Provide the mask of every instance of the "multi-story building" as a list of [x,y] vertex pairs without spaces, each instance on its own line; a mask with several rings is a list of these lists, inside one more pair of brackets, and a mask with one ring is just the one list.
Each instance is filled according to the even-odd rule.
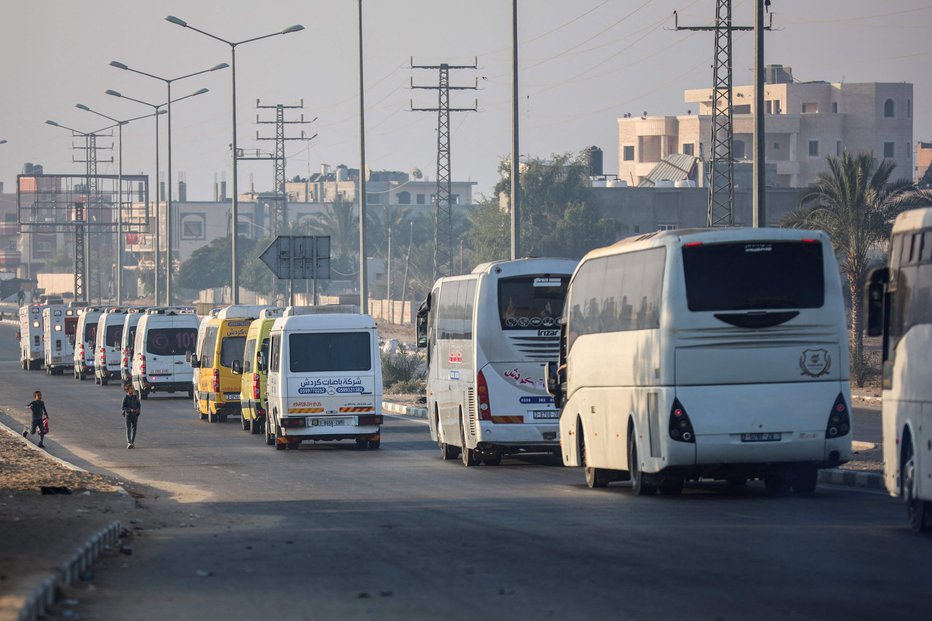
[[915,171],[913,178],[914,182],[919,183],[925,178],[929,179],[928,183],[932,185],[932,142],[917,141],[915,159],[916,164]]
[[[853,83],[795,82],[790,67],[768,66],[765,86],[766,142],[765,153],[767,162],[776,164],[775,185],[779,187],[803,187],[814,181],[819,173],[828,170],[826,156],[868,151],[877,157],[894,160],[901,175],[908,176],[913,172],[913,85],[908,83]],[[667,155],[679,153],[706,159],[709,154],[712,101],[712,88],[685,90],[685,102],[698,105],[698,113],[676,116],[649,116],[619,118],[619,178],[635,186]],[[753,124],[754,86],[750,85],[733,88],[733,154],[736,161],[749,161],[753,154]]]

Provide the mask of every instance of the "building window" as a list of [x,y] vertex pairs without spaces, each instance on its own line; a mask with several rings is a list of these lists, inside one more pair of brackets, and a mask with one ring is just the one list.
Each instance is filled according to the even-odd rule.
[[895,158],[895,142],[884,142],[883,153],[884,151],[884,158]]
[[205,223],[206,219],[203,214],[184,214],[181,220],[181,240],[206,240],[206,227]]
[[884,103],[884,118],[893,118],[895,115],[895,103],[893,99],[887,98]]
[[[253,230],[253,224],[251,220],[247,219],[239,218],[237,225],[237,235],[240,237],[250,237]],[[259,231],[258,227],[255,227],[256,231]]]
[[694,155],[694,143],[684,143],[682,146],[682,153],[685,155],[690,155],[690,156]]
[[750,104],[743,104],[741,105],[737,105],[733,107],[733,114],[751,114],[751,108]]
[[451,195],[450,200],[451,204],[458,205],[460,204],[460,195],[456,194],[452,194],[454,195]]
[[629,146],[623,146],[623,161],[634,161],[635,155],[634,145]]
[[804,102],[802,105],[802,114],[814,114],[819,112],[818,102]]
[[765,103],[765,113],[768,114],[773,114],[773,100],[766,100]]
[[905,144],[905,157],[907,160],[911,158],[911,151],[912,151],[910,142],[907,141]]
[[907,99],[907,118],[911,118],[912,107],[911,104],[911,99]]
[[401,191],[396,194],[397,202],[398,204],[407,205],[411,205],[411,194],[406,191]]
[[832,113],[838,113],[838,102],[832,102]]
[[367,204],[378,205],[382,205],[382,193],[366,193],[366,200]]
[[779,150],[780,148],[780,143],[778,142],[774,142],[773,145],[773,149],[775,150]]
[[746,146],[744,141],[740,140],[734,140],[733,145],[733,155],[734,159],[746,159]]
[[843,146],[842,141],[836,141],[836,147],[835,152],[836,150],[836,156],[841,156],[843,152]]
[[810,157],[819,157],[819,140],[809,140],[808,143],[808,153]]

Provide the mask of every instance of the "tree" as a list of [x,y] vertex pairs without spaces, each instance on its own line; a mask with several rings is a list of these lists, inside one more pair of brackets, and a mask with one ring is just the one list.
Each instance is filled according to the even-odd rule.
[[[231,285],[231,265],[232,245],[230,236],[216,238],[207,245],[199,248],[192,253],[188,260],[181,264],[176,282],[179,287],[199,290]],[[257,242],[249,238],[240,236],[238,240],[237,272],[241,273],[245,264],[253,255]]]
[[490,261],[508,259],[510,255],[510,221],[509,214],[501,209],[497,200],[493,198],[488,198],[479,204],[471,219],[471,229],[469,235],[470,244],[473,249],[472,260],[474,264]]
[[850,154],[846,152],[840,157],[828,156],[829,172],[820,173],[815,183],[802,194],[799,208],[784,219],[784,225],[796,228],[811,228],[823,230],[829,235],[839,259],[841,270],[847,280],[850,305],[850,333],[852,374],[858,386],[862,387],[869,371],[863,347],[863,325],[862,304],[863,288],[868,272],[870,251],[886,243],[889,238],[893,220],[898,213],[915,202],[916,195],[907,179],[889,182],[895,165],[891,160],[877,161],[871,153]]

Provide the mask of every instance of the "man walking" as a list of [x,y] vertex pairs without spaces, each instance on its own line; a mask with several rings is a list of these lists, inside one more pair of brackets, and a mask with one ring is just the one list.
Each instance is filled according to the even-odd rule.
[[27,408],[31,411],[32,418],[30,427],[24,429],[23,436],[25,437],[30,433],[38,433],[40,437],[38,447],[44,448],[44,437],[47,427],[48,414],[40,391],[34,391],[34,400],[27,404]]
[[125,420],[127,443],[127,449],[133,449],[141,405],[140,399],[136,394],[133,385],[128,385],[126,389],[127,393],[122,402],[122,412]]

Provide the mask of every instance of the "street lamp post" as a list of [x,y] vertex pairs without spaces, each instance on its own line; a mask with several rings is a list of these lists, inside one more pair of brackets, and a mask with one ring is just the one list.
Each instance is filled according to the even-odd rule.
[[210,68],[173,78],[166,78],[132,68],[123,63],[111,60],[110,65],[116,68],[132,72],[164,82],[167,87],[166,107],[167,111],[168,175],[166,226],[167,247],[166,252],[167,256],[166,273],[166,301],[169,306],[172,302],[172,293],[171,289],[172,275],[172,230],[171,226],[172,210],[172,153],[171,130],[171,83],[180,80],[229,67],[226,63],[221,63]]
[[123,265],[123,248],[124,244],[122,223],[123,204],[122,157],[122,132],[123,126],[133,121],[153,116],[157,118],[162,112],[157,111],[152,114],[124,120],[120,120],[99,112],[79,103],[75,107],[114,122],[118,128],[118,176],[117,209],[117,266],[116,289],[116,300],[118,305],[122,305]]
[[[159,214],[162,197],[160,192],[159,173],[159,109],[167,105],[167,102],[159,104],[154,104],[127,96],[117,91],[108,89],[105,94],[121,98],[148,106],[154,110],[155,124],[155,178],[154,225],[155,230],[153,248],[154,265],[153,284],[153,300],[157,306],[160,302],[159,288],[160,276],[160,218]],[[191,94],[176,99],[172,103],[209,92],[208,88],[203,88]]]
[[231,296],[232,304],[239,304],[237,257],[238,192],[238,181],[237,177],[238,165],[238,153],[236,111],[236,46],[272,37],[300,31],[305,28],[301,25],[293,25],[280,31],[239,41],[230,41],[190,25],[182,19],[170,15],[165,18],[168,22],[199,33],[229,46],[231,51],[232,99],[232,162],[231,239]]

